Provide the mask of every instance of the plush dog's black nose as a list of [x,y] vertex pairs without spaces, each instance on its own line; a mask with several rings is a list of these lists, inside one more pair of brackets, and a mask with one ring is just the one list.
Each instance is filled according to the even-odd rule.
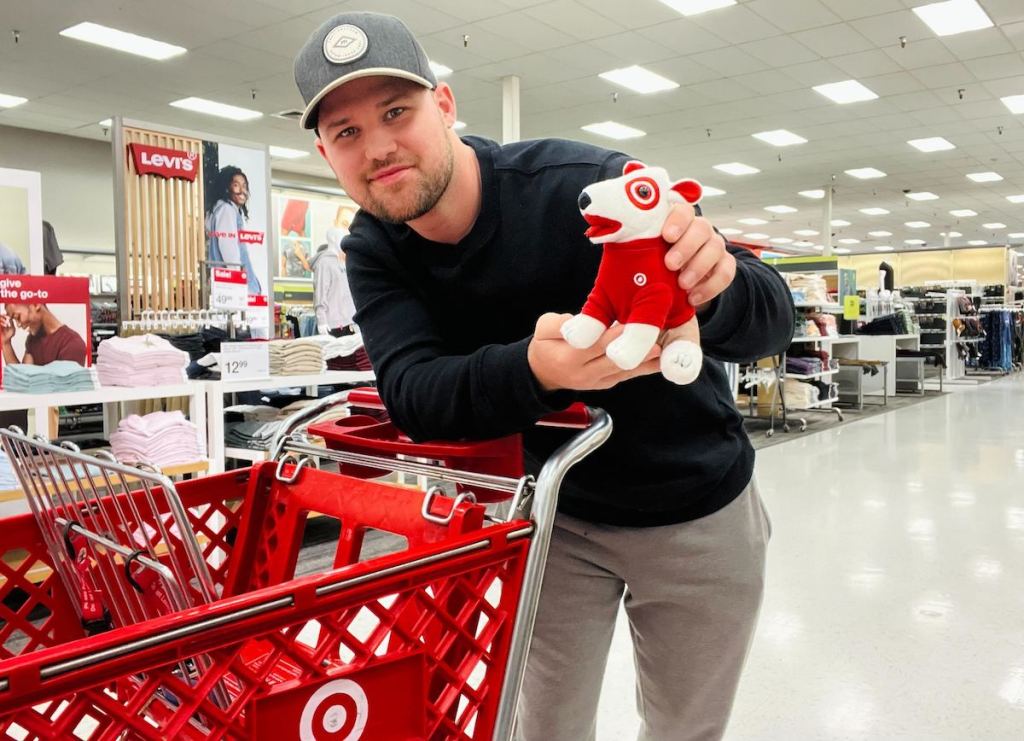
[[592,202],[591,197],[584,191],[579,197],[578,201],[578,205],[581,210],[585,210]]

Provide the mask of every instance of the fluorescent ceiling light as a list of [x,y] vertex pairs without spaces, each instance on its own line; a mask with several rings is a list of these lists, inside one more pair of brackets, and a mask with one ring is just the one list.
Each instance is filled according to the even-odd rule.
[[948,212],[955,217],[960,218],[964,218],[976,216],[978,215],[977,212],[970,209],[955,209]]
[[906,197],[911,200],[918,201],[924,201],[935,200],[940,197],[932,192],[924,191],[922,192],[915,192],[907,193]]
[[951,150],[956,148],[954,144],[942,137],[931,137],[912,140],[908,140],[908,144],[922,152],[931,152]]
[[1003,180],[1002,176],[995,172],[989,171],[984,172],[974,173],[967,174],[967,177],[973,181],[978,183],[991,182],[995,182]]
[[744,236],[750,239],[755,239],[762,240],[770,238],[768,234],[758,233],[746,233]]
[[877,231],[872,231],[868,234],[873,237],[887,237],[892,236],[892,233],[888,231],[881,230]]
[[758,225],[762,225],[768,223],[766,220],[754,217],[750,218],[746,218],[740,219],[737,221],[742,224],[755,226]]
[[961,232],[952,231],[947,233],[945,232],[940,233],[940,236],[946,237],[947,236],[951,238],[958,238],[963,236]]
[[856,80],[850,80],[814,86],[815,91],[839,104],[845,104],[876,99],[878,95]]
[[1011,233],[1007,235],[1009,236],[1007,237],[1014,239],[1020,239],[1024,238],[1024,233]]
[[646,132],[640,130],[629,126],[612,121],[606,121],[585,125],[581,127],[585,131],[610,138],[620,140],[641,137],[646,135]]
[[845,238],[837,240],[841,244],[845,244],[850,245],[855,244],[859,244],[860,240],[853,238]]
[[742,230],[733,228],[723,228],[719,230],[723,235],[732,236],[742,234]]
[[844,227],[849,226],[852,224],[845,220],[839,219],[835,219],[830,222],[830,226],[837,227]]
[[967,243],[972,246],[983,246],[988,244],[987,241],[983,240],[971,240]]
[[840,247],[838,248],[834,248],[833,251],[834,254],[850,254],[851,250],[848,248],[844,248]]
[[466,123],[460,120],[456,120],[453,126],[453,130],[458,131],[464,129],[467,125]]
[[702,185],[702,197],[711,197],[725,195],[726,191],[715,187],[706,185]]
[[999,230],[1007,228],[1006,224],[998,222],[993,222],[981,225],[986,229],[995,230]]
[[803,236],[815,236],[819,235],[819,231],[808,229],[801,229],[794,232],[796,235]]
[[807,139],[784,129],[768,131],[752,134],[753,137],[772,145],[779,147],[789,146],[806,143]]
[[25,103],[28,99],[23,97],[5,94],[0,94],[0,108],[11,108]]
[[876,251],[883,252],[889,252],[894,251],[894,247],[887,245],[877,245],[873,247]]
[[867,208],[859,209],[860,212],[870,216],[885,215],[891,213],[887,209],[876,207]]
[[640,66],[635,65],[629,67],[610,70],[599,74],[601,78],[642,94],[649,94],[678,88],[679,84]]
[[89,22],[83,22],[58,32],[63,36],[152,59],[161,61],[186,53],[186,48]]
[[925,240],[915,239],[908,239],[903,242],[908,245],[913,245],[918,246],[926,244]]
[[453,69],[441,63],[430,60],[428,63],[431,70],[437,78],[442,78],[452,74]]
[[885,177],[886,173],[870,166],[865,168],[858,168],[846,170],[846,174],[859,179],[872,179]]
[[815,189],[811,190],[807,190],[801,191],[798,194],[806,198],[815,199],[822,199],[825,195],[825,191],[821,189]]
[[171,106],[237,121],[246,121],[263,117],[261,112],[195,97],[190,97],[171,102]]
[[1014,114],[1019,114],[1024,113],[1024,95],[1003,96],[1001,100],[1006,107]]
[[269,148],[269,153],[271,157],[286,159],[296,159],[308,156],[310,152],[272,145]]
[[921,221],[908,221],[910,222],[905,222],[905,226],[916,229],[921,228],[926,228],[931,226],[931,224],[927,222]]
[[712,166],[717,170],[732,175],[746,175],[759,173],[760,169],[738,162],[732,162]]
[[1016,204],[1024,203],[1024,194],[1015,195],[1007,196],[1006,199],[1010,202]]
[[790,244],[794,242],[791,238],[783,237],[770,238],[770,242],[777,244]]
[[763,208],[765,210],[774,213],[781,214],[794,213],[798,211],[798,209],[785,205],[774,205]]
[[736,0],[661,0],[662,3],[675,10],[685,16],[698,15],[713,10],[730,6],[736,4]]
[[943,2],[936,2],[912,8],[914,12],[938,36],[947,36],[980,29],[992,27],[993,22],[975,0],[947,0]]
[[818,244],[815,245],[813,245],[813,249],[817,250],[818,251],[823,251],[825,246]]
[[799,241],[793,242],[793,246],[804,247],[812,247],[813,243],[809,241],[803,241]]
[[102,127],[108,128],[112,126],[112,118],[108,118],[101,121],[97,123]]

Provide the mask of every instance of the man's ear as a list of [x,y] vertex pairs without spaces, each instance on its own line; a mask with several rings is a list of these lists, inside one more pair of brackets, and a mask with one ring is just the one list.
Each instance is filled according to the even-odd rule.
[[327,162],[327,158],[324,146],[321,138],[317,131],[317,135],[315,139],[315,146],[317,150],[323,159]]
[[436,88],[432,92],[435,101],[447,127],[450,128],[454,125],[457,119],[457,108],[452,89],[446,82],[439,82]]

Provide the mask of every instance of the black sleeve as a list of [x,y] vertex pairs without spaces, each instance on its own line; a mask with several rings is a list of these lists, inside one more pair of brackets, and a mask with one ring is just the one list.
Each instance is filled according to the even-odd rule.
[[545,393],[536,380],[526,359],[530,336],[509,345],[489,344],[465,356],[449,353],[417,291],[408,282],[410,277],[369,245],[360,244],[350,236],[345,244],[350,284],[358,310],[355,320],[363,335],[365,346],[377,376],[378,389],[392,419],[402,431],[416,441],[436,439],[488,439],[502,436],[531,427],[540,417],[569,405],[576,396],[571,392]]
[[780,274],[748,250],[727,244],[728,251],[736,258],[737,268],[735,280],[699,317],[702,350],[709,356],[726,362],[748,362],[783,352],[791,343],[794,331],[794,307],[791,292]]

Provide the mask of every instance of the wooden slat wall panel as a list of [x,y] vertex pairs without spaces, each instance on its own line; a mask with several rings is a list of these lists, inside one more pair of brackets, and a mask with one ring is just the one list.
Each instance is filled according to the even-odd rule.
[[134,318],[144,310],[199,309],[202,264],[205,254],[202,157],[202,144],[200,140],[129,128],[125,128],[124,135],[125,144],[134,142],[196,153],[198,174],[194,182],[177,179],[169,180],[153,175],[137,175],[131,157],[126,154],[125,219],[127,253],[124,261],[128,274],[129,305]]

